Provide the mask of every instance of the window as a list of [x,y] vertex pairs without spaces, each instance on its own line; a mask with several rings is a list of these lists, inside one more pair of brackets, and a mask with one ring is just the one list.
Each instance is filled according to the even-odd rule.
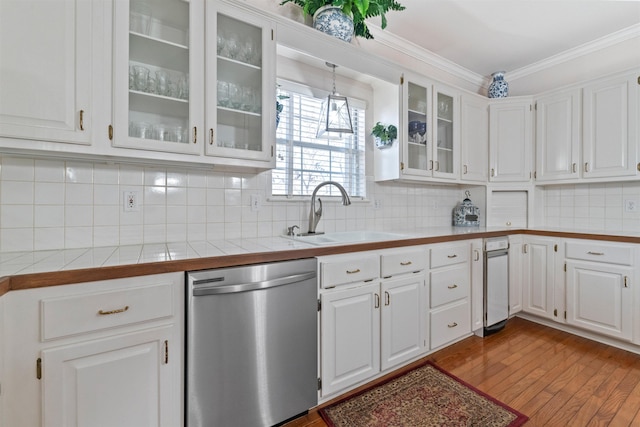
[[[341,183],[351,197],[366,197],[365,175],[365,119],[364,102],[349,98],[354,134],[326,134],[320,138],[316,137],[319,116],[326,97],[312,96],[311,89],[284,83],[278,89],[279,101],[283,106],[276,134],[276,167],[272,172],[272,196],[310,196],[315,187],[323,181],[331,180]],[[336,186],[325,186],[317,193],[326,196],[339,195]]]

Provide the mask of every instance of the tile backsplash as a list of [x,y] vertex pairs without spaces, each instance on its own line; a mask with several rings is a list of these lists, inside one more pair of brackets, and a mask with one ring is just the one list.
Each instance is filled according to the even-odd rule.
[[[309,201],[270,200],[270,172],[255,174],[224,173],[211,170],[170,167],[149,167],[126,164],[15,157],[0,155],[0,252],[96,247],[148,243],[266,237],[282,235],[288,226],[297,225],[306,231],[309,208]],[[451,209],[463,198],[463,190],[455,186],[388,183],[378,184],[370,180],[367,185],[367,201],[356,201],[349,207],[325,201],[323,217],[318,227],[318,231],[333,231],[371,229],[382,230],[409,230],[418,227],[451,225]],[[124,192],[136,193],[138,210],[129,212],[124,211]],[[258,211],[251,211],[251,195],[258,195],[262,204]]]
[[[288,226],[297,225],[304,231],[307,227],[309,202],[270,199],[270,171],[257,174],[224,173],[211,170],[174,167],[150,167],[126,164],[16,157],[0,156],[0,252],[98,247],[135,244],[281,236]],[[434,184],[376,183],[369,179],[367,183],[367,201],[356,200],[349,207],[325,200],[323,217],[318,226],[319,231],[363,230],[398,231],[451,225],[451,211],[463,198],[466,187]],[[640,182],[544,186],[536,203],[543,203],[541,226],[636,233],[640,232]],[[124,192],[134,192],[137,196],[137,211],[124,212]],[[250,203],[253,194],[261,200],[261,209],[252,212]],[[639,202],[636,212],[625,212],[624,201]],[[480,204],[479,195],[471,199]]]

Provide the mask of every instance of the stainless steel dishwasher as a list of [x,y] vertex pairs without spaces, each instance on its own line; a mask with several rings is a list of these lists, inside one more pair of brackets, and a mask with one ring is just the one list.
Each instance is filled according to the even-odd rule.
[[187,272],[186,321],[186,423],[188,427],[245,426],[269,426],[280,423],[304,412],[317,404],[317,306],[316,259],[304,259],[293,261],[201,271]]

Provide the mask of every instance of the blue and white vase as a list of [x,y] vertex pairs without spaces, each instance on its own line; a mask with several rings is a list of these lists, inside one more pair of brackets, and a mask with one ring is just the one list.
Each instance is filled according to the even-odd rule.
[[506,98],[508,95],[508,83],[504,79],[505,71],[501,71],[492,73],[493,82],[489,85],[488,94],[488,98]]
[[354,32],[354,24],[352,18],[343,12],[340,7],[328,5],[318,9],[313,16],[313,25],[315,29],[347,42],[351,42]]

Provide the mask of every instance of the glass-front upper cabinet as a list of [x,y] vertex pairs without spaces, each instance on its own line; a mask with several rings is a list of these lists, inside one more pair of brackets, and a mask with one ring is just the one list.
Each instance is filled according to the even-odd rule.
[[433,128],[434,132],[433,139],[434,143],[433,148],[433,156],[434,160],[433,171],[433,176],[441,178],[452,178],[454,179],[458,177],[459,147],[459,106],[458,94],[451,90],[438,86],[434,86],[433,97],[433,107],[435,111]]
[[207,8],[206,91],[206,117],[207,135],[205,154],[222,158],[238,158],[272,162],[275,139],[275,106],[276,102],[275,65],[276,46],[274,34],[274,26],[272,22],[254,14],[229,7],[222,2],[209,0]]
[[201,154],[204,139],[202,122],[204,101],[203,87],[204,4],[202,0],[158,0],[143,2],[135,0],[129,2],[116,0],[114,7],[114,113],[113,146],[191,154]]
[[422,85],[408,81],[403,86],[403,98],[405,101],[403,111],[403,122],[406,127],[405,132],[399,134],[404,136],[403,147],[404,145],[401,167],[403,175],[422,177],[431,176],[431,172],[433,168],[433,160],[431,152],[431,138],[428,131],[431,103],[430,104],[431,95],[430,85]]

